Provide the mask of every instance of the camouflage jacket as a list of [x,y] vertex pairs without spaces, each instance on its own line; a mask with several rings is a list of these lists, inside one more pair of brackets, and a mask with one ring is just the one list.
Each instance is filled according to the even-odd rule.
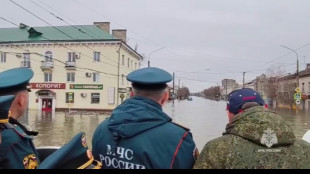
[[302,140],[298,140],[296,139],[292,129],[281,117],[272,111],[259,106],[248,109],[242,113],[236,115],[232,123],[228,124],[225,132],[222,137],[212,140],[206,144],[194,166],[195,169],[264,169],[275,168],[285,169],[298,168],[310,168],[310,144]]

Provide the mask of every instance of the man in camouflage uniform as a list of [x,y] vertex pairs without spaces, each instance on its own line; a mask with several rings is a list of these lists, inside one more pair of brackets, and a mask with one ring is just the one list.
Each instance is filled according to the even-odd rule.
[[230,123],[227,125],[226,130],[222,137],[212,140],[206,144],[194,166],[195,169],[261,169],[278,168],[282,169],[290,168],[310,168],[310,144],[302,140],[296,139],[292,129],[281,117],[274,112],[263,107],[264,106],[264,102],[259,93],[251,89],[241,89],[233,92],[229,95],[229,102],[227,106],[229,121]]

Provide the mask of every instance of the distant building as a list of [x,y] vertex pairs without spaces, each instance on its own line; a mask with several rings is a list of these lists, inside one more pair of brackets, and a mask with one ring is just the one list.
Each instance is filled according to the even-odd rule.
[[220,89],[220,92],[223,100],[224,98],[226,101],[227,97],[228,94],[238,88],[236,87],[238,86],[235,80],[233,79],[223,79],[222,81],[222,85]]
[[18,67],[31,68],[34,72],[34,77],[31,81],[32,91],[30,95],[29,108],[46,111],[63,110],[69,108],[73,109],[94,110],[112,110],[126,99],[130,97],[130,84],[126,79],[127,74],[139,68],[139,64],[143,57],[126,44],[126,30],[112,30],[112,34],[110,34],[110,22],[95,22],[94,25],[46,27],[30,27],[21,23],[20,28],[0,28],[0,71]]
[[300,91],[302,95],[302,100],[301,104],[304,109],[305,107],[305,110],[310,111],[310,64],[307,64],[307,65],[306,69],[300,72],[299,73],[299,83]]
[[260,93],[263,99],[266,100],[268,97],[268,79],[266,75],[264,74],[263,74],[259,76],[255,79],[255,83],[254,90]]

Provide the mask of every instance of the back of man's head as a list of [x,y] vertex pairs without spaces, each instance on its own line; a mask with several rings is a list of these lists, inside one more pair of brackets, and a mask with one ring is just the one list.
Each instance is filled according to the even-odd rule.
[[15,95],[22,91],[31,91],[30,88],[29,82],[31,78],[32,78],[34,74],[32,70],[28,68],[12,68],[14,69],[9,69],[0,73],[0,96],[11,95]]
[[239,89],[232,92],[228,95],[228,98],[227,109],[230,113],[237,114],[240,112],[255,106],[264,106],[265,103],[260,94],[256,91],[252,89],[248,88],[242,88],[244,89]]
[[164,70],[158,68],[152,67],[147,67],[149,68],[144,68],[134,71],[131,73],[127,75],[127,80],[131,82],[132,82],[133,92],[134,90],[134,95],[137,95],[149,98],[154,100],[157,101],[161,100],[164,96],[167,87],[167,83],[171,81],[173,79],[172,78],[171,74]]
[[0,96],[10,95],[14,95],[15,97],[14,101],[12,102],[10,110],[12,114],[11,117],[16,119],[24,114],[28,106],[28,99],[29,97],[27,93],[31,91],[29,82],[31,78],[32,78],[34,74],[32,70],[28,68],[12,68],[14,69],[9,69],[0,73]]

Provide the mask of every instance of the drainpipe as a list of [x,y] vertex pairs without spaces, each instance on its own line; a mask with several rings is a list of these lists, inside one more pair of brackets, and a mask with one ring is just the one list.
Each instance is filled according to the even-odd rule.
[[118,52],[118,74],[117,72],[118,77],[117,80],[118,78],[117,85],[117,90],[116,88],[117,92],[117,107],[119,104],[119,84],[120,78],[119,80],[120,74],[120,50],[122,46],[122,42],[120,42],[120,46],[117,52]]

